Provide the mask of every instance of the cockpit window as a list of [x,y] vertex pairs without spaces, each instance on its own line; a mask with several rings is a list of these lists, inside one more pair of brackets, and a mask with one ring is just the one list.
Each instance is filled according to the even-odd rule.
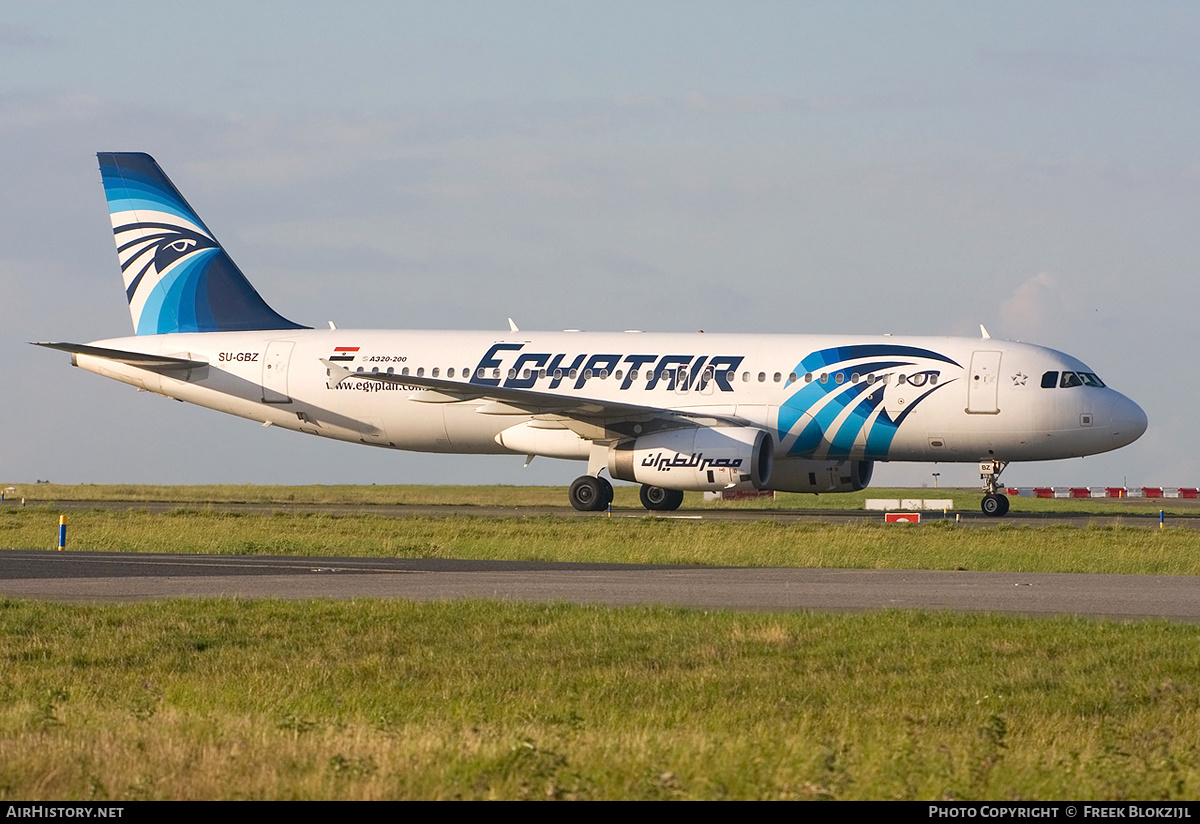
[[1083,386],[1101,388],[1107,386],[1095,373],[1065,371],[1061,372],[1061,380],[1057,371],[1048,371],[1043,374],[1041,381],[1041,388],[1069,388]]

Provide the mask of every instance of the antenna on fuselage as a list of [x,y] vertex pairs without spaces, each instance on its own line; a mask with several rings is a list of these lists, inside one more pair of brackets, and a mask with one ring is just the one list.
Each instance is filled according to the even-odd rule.
[[991,337],[988,331],[984,325],[980,324],[979,326],[982,339],[990,339]]

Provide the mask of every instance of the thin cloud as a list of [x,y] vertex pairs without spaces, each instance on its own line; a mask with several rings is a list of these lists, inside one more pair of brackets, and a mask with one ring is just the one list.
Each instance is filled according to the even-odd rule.
[[1067,311],[1067,306],[1054,276],[1047,272],[1042,272],[1023,282],[1011,297],[1001,304],[999,314],[1004,330],[1003,336],[1031,340],[1057,338]]
[[12,24],[0,23],[0,49],[37,49],[52,48],[56,46],[56,40],[31,30],[26,27]]

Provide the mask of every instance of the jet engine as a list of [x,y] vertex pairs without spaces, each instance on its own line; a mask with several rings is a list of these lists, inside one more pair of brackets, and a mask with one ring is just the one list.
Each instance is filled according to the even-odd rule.
[[682,490],[717,490],[740,486],[751,486],[758,489],[767,488],[772,474],[774,442],[771,436],[764,430],[746,427],[714,427],[671,430],[650,434],[616,444],[608,454],[608,471],[613,478],[665,489]]
[[871,480],[874,462],[850,460],[817,460],[785,457],[776,459],[771,475],[769,488],[776,491],[814,493],[858,491],[867,488]]

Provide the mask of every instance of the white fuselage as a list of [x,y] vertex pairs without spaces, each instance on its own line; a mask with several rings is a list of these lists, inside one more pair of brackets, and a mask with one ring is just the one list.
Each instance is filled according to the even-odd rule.
[[332,365],[358,372],[419,376],[500,389],[522,390],[596,400],[602,426],[604,403],[644,406],[649,410],[680,410],[770,432],[776,460],[1001,461],[1049,460],[1095,454],[1129,444],[1145,431],[1146,416],[1134,402],[1091,378],[1065,380],[1061,375],[1092,376],[1087,366],[1067,355],[1044,347],[994,339],[702,334],[337,330],[291,330],[280,332],[209,332],[138,336],[94,342],[94,346],[208,362],[208,366],[168,375],[81,353],[74,358],[79,367],[173,398],[269,424],[321,436],[396,449],[449,453],[535,454],[587,460],[593,441],[628,436],[628,431],[588,432],[548,415],[493,400],[466,400],[428,388],[357,378],[332,380]]

